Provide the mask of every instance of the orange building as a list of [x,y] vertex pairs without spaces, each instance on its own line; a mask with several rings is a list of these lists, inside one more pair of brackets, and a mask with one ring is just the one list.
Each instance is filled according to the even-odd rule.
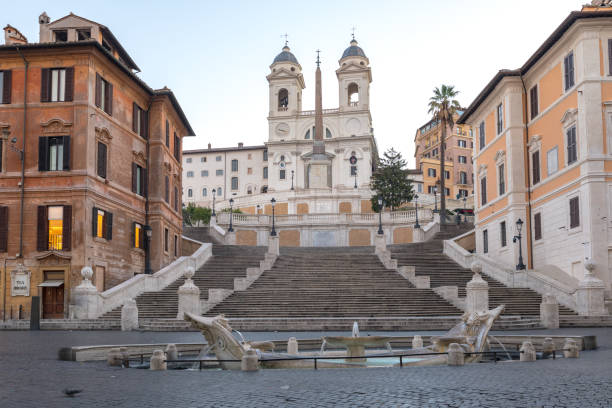
[[80,271],[86,264],[94,269],[94,283],[101,292],[145,271],[148,256],[150,271],[156,271],[180,256],[181,212],[181,137],[194,134],[174,95],[169,89],[153,90],[136,76],[137,66],[107,27],[72,14],[53,22],[44,13],[40,18],[40,43],[30,43],[12,26],[5,27],[5,45],[0,46],[0,186],[0,264],[2,268],[2,313],[4,318],[16,318],[21,307],[23,317],[28,318],[32,296],[40,296],[42,318],[64,318],[69,314],[70,288],[81,282]]
[[574,289],[585,276],[585,265],[594,266],[594,275],[605,283],[608,297],[612,280],[612,223],[612,62],[612,7],[585,7],[581,12],[572,12],[521,68],[514,70],[502,70],[494,77],[460,118],[459,123],[470,125],[475,129],[474,166],[476,198],[476,254],[492,257],[501,264],[513,268],[519,264],[519,246],[511,241],[517,233],[517,220],[523,221],[521,254],[527,267],[549,275],[554,280]]

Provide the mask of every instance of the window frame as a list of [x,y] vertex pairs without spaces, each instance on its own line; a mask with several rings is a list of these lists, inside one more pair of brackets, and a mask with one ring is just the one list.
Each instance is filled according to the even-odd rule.
[[[96,158],[96,175],[104,179],[107,179],[108,173],[108,145],[98,139],[97,143]],[[104,153],[102,156],[101,149],[103,147]]]
[[500,224],[500,244],[501,248],[503,248],[507,247],[507,232],[506,221],[501,221]]
[[[575,122],[564,129],[565,137],[564,136],[566,150],[565,161],[567,166],[572,165],[578,161],[578,146],[577,127]],[[573,145],[570,145],[570,132],[573,133]],[[573,155],[570,155],[570,148],[573,146]],[[571,157],[574,159],[570,161]]]
[[542,240],[542,221],[541,212],[537,212],[533,214],[534,218],[534,241],[538,241]]
[[503,131],[504,124],[503,117],[503,103],[501,103],[497,106],[496,113],[496,123],[497,135],[500,135]]
[[231,178],[231,189],[232,191],[236,191],[239,190],[239,181],[238,177],[235,176]]
[[563,65],[563,70],[564,92],[568,92],[570,90],[574,87],[576,83],[575,79],[575,63],[574,52],[572,49],[569,53],[564,56]]
[[534,186],[541,182],[541,164],[540,149],[537,149],[530,152],[531,172],[532,186]]
[[530,119],[532,120],[536,118],[539,114],[539,93],[538,84],[536,84],[530,89],[529,93],[530,103]]
[[[580,228],[581,224],[580,213],[580,199],[579,195],[575,195],[570,197],[568,202],[569,208],[568,214],[569,220],[568,224],[569,226],[568,230],[574,230]],[[572,206],[574,202],[576,206],[576,211],[572,211]],[[573,219],[572,215],[573,212],[577,215]],[[577,223],[573,223],[574,220]]]
[[485,148],[486,144],[486,136],[485,121],[482,121],[479,126],[479,150],[483,150]]
[[489,252],[488,243],[488,229],[486,229],[482,231],[482,237],[483,249],[483,253],[486,254]]
[[231,162],[231,171],[234,172],[238,172],[239,170],[239,168],[238,159],[232,159]]

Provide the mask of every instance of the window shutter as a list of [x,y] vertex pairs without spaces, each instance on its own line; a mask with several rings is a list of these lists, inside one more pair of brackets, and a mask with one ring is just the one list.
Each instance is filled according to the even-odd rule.
[[534,215],[534,239],[537,240],[541,239],[541,214],[539,213]]
[[100,75],[96,72],[95,93],[95,105],[100,108],[102,99],[101,90],[101,79]]
[[6,104],[10,104],[11,102],[12,80],[12,71],[8,70],[4,71],[3,72],[3,95],[1,95],[2,99],[2,103]]
[[166,145],[169,149],[169,146],[170,142],[169,143],[170,135],[170,127],[169,122],[170,121],[166,120]]
[[64,251],[71,251],[71,235],[72,213],[72,206],[63,206],[63,245],[62,247]]
[[107,152],[107,148],[105,144],[100,142],[98,142],[97,167],[97,174],[101,177],[106,178],[107,174],[106,175],[107,162],[106,164]]
[[144,249],[144,236],[145,232],[144,229],[144,225],[139,236],[139,247],[142,249]]
[[565,89],[566,91],[569,87],[569,67],[568,58],[570,58],[566,56],[564,59],[564,79]]
[[147,173],[147,169],[144,169],[144,167],[141,171],[141,190],[142,188],[141,194],[143,197],[147,197],[148,193]]
[[608,48],[609,66],[609,72],[611,76],[612,74],[612,39],[609,39],[608,42]]
[[106,226],[105,237],[108,240],[112,240],[112,226],[113,214],[108,212],[106,212],[104,217]]
[[64,136],[63,139],[63,170],[67,171],[70,170],[70,136]]
[[97,236],[97,215],[98,209],[97,207],[93,207],[92,210],[92,236],[95,237]]
[[169,176],[165,176],[165,200],[169,205]]
[[8,248],[8,207],[2,206],[4,207],[0,207],[0,253],[7,252]]
[[113,95],[113,85],[109,83],[107,83],[106,90],[106,103],[105,105],[107,110],[106,111],[108,114],[112,116],[112,111],[113,111],[112,107]]
[[48,171],[48,138],[46,137],[39,137],[39,164],[38,162],[39,171]]
[[50,100],[50,69],[44,67],[41,71],[41,102],[49,102]]
[[48,240],[48,210],[47,206],[38,206],[37,215],[37,251],[47,251],[49,247]]
[[74,93],[74,67],[68,67],[70,68],[66,68],[65,75],[65,101],[69,102],[73,101]]
[[136,248],[135,242],[136,236],[135,231],[136,233],[136,222],[132,222],[131,242],[130,247],[134,248],[135,246]]
[[139,110],[137,105],[134,101],[133,103],[133,118],[132,130],[133,132],[137,132],[137,122],[138,120]]
[[137,165],[136,163],[132,163],[132,192],[137,193]]
[[148,116],[149,112],[147,111],[142,110],[141,113],[141,136],[146,139],[148,139]]

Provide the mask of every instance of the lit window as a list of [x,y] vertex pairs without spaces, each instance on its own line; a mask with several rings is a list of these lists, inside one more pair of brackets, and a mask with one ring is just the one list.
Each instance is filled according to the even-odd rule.
[[48,209],[48,223],[49,229],[48,238],[49,250],[62,250],[63,246],[63,206],[49,206]]
[[97,210],[97,218],[96,237],[100,238],[104,238],[104,234],[105,216],[105,212],[101,210]]
[[143,233],[143,229],[142,225],[138,223],[134,223],[134,243],[133,241],[134,248],[141,248],[143,247],[142,243]]

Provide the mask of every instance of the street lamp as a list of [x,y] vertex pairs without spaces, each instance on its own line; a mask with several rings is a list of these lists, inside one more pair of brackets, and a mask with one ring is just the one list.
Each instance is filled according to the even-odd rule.
[[275,223],[275,205],[276,201],[273,197],[271,200],[272,212],[272,229],[270,233],[270,236],[276,236]]
[[230,218],[228,232],[232,232],[234,231],[232,222],[233,216],[233,205],[234,201],[233,198],[230,198],[229,202],[230,206]]
[[216,193],[216,189],[212,188],[213,199],[212,214],[215,218],[216,219],[215,205]]
[[291,170],[291,189],[293,192],[294,188],[294,170]]
[[416,222],[414,226],[415,229],[419,229],[420,227],[418,220],[418,198],[419,198],[418,194],[415,194],[414,198],[415,202],[415,214]]
[[355,180],[354,187],[356,189],[358,188],[357,181],[357,169],[355,166],[354,175]]
[[437,202],[437,186],[434,186],[433,188],[434,196],[434,200],[435,204],[434,213],[438,213]]
[[382,227],[382,217],[383,205],[383,201],[381,196],[378,197],[379,217],[379,226],[378,233],[379,235],[383,235],[384,233]]
[[522,240],[522,236],[521,234],[523,222],[520,218],[516,221],[517,233],[519,235],[517,235],[513,237],[513,243],[516,243],[518,240],[519,246],[519,258],[518,263],[516,266],[516,270],[525,270],[526,268],[525,264],[523,263],[522,252],[522,246],[521,244]]
[[260,213],[261,206],[258,204],[256,206],[257,211],[257,215],[261,214]]
[[149,225],[145,225],[144,228],[145,235],[146,239],[145,256],[145,274],[152,274],[152,272],[150,262],[151,249],[152,227]]

